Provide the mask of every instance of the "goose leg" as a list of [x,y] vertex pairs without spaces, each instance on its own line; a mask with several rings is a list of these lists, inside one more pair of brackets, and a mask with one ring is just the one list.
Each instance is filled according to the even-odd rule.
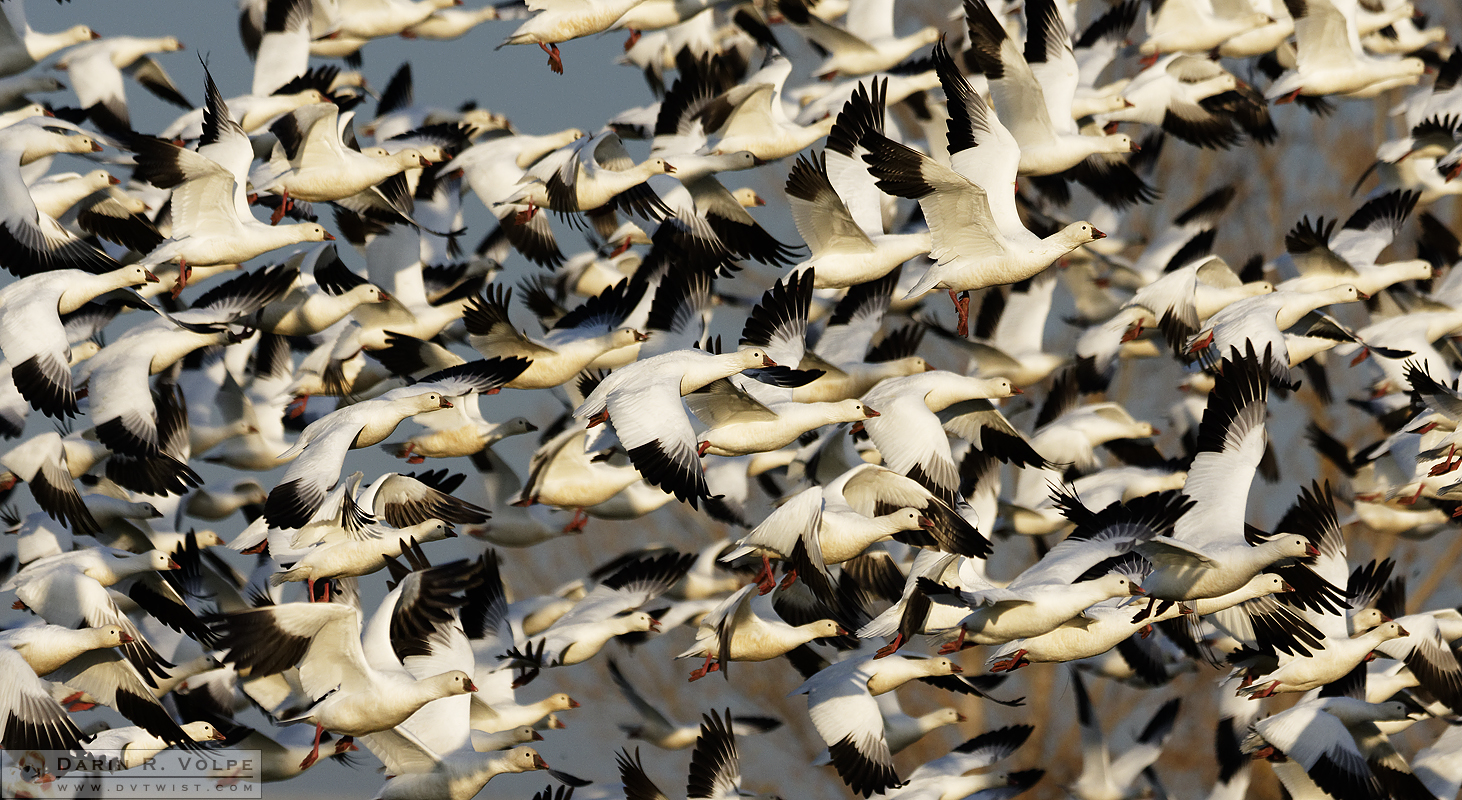
[[875,655],[875,659],[883,658],[893,654],[903,645],[903,633],[901,632],[896,635],[894,640],[884,647],[879,649]]
[[192,272],[192,268],[186,264],[186,260],[180,258],[179,263],[179,276],[171,292],[171,296],[175,301],[186,286]]
[[1006,659],[997,662],[991,666],[990,672],[1009,672],[1019,668],[1026,652],[1026,649],[1019,649]]
[[958,314],[957,333],[960,337],[968,337],[969,304],[970,300],[968,291],[957,293],[953,289],[949,289],[949,295],[956,308]]
[[309,397],[308,395],[302,395],[293,399],[286,407],[286,413],[288,417],[292,419],[300,417],[305,413]]
[[568,533],[574,533],[583,531],[587,524],[589,518],[582,508],[576,508],[570,522],[564,527],[563,532]]
[[320,740],[323,732],[323,728],[318,722],[315,727],[315,732],[312,752],[303,759],[300,764],[300,769],[307,769],[311,766],[318,760]]
[[944,655],[959,652],[964,646],[967,630],[961,625],[958,637],[954,642],[943,645],[938,651],[939,654]]
[[288,191],[284,189],[281,195],[279,205],[271,215],[270,220],[270,225],[277,225],[283,218],[287,212],[290,202]]
[[785,573],[780,585],[781,589],[786,589],[792,585],[796,581],[797,575],[797,570],[794,568],[789,570]]
[[1433,466],[1429,472],[1429,476],[1439,476],[1447,473],[1456,468],[1452,461],[1456,448],[1455,444],[1448,447],[1449,451],[1445,461],[1441,464]]
[[761,570],[753,580],[759,586],[760,590],[759,594],[764,595],[772,591],[775,587],[775,580],[768,554],[763,553],[762,558],[762,566]]
[[549,54],[549,65],[551,70],[556,74],[563,75],[564,71],[560,52],[557,44],[552,44],[540,43],[540,47],[544,52]]
[[623,47],[624,51],[627,52],[633,48],[641,38],[641,32],[637,29],[631,28],[630,31],[629,36]]
[[692,682],[704,677],[711,673],[719,670],[719,666],[714,655],[708,654],[702,667],[692,672],[689,679]]

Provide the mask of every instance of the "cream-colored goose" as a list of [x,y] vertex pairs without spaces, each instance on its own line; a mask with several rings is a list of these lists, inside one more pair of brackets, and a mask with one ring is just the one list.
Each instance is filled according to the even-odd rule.
[[[115,753],[121,752],[120,762],[123,769],[132,769],[142,765],[172,745],[167,741],[152,734],[137,725],[104,730],[86,742],[85,750],[97,760],[116,758]],[[210,723],[205,721],[194,721],[181,726],[185,734],[194,742],[223,741],[226,737]]]
[[556,387],[571,379],[596,359],[609,352],[645,341],[647,337],[634,329],[622,326],[625,319],[634,309],[640,298],[631,295],[629,281],[625,279],[559,319],[544,336],[535,341],[515,329],[509,317],[512,290],[499,286],[473,298],[463,314],[470,344],[486,357],[521,357],[532,361],[524,372],[507,384],[508,388],[535,389]]
[[51,417],[71,416],[77,413],[78,407],[70,369],[71,349],[62,316],[73,313],[97,297],[113,290],[144,285],[159,280],[143,266],[131,265],[98,275],[83,270],[65,269],[46,271],[14,282],[0,290],[0,349],[11,366],[16,388],[34,408]]
[[1288,103],[1298,96],[1316,97],[1337,94],[1363,98],[1372,97],[1387,89],[1415,84],[1425,70],[1424,62],[1417,58],[1381,59],[1367,54],[1360,45],[1355,3],[1336,3],[1331,0],[1310,0],[1299,7],[1304,12],[1294,19],[1296,46],[1295,67],[1275,80],[1265,92],[1265,98],[1280,103]]
[[1123,133],[1088,135],[1078,130],[1071,109],[1080,79],[1068,28],[1055,0],[1038,0],[1025,5],[1030,38],[1025,44],[1025,53],[1039,54],[1040,61],[1028,61],[984,0],[966,0],[964,7],[972,47],[968,52],[987,77],[992,104],[1001,121],[1019,143],[1019,174],[1024,175],[1050,175],[1066,171],[1094,155],[1127,153],[1135,150],[1132,139]]
[[44,33],[33,30],[27,21],[22,0],[6,4],[0,17],[0,76],[8,76],[23,72],[49,56],[65,48],[101,37],[86,25],[77,25],[58,33]]
[[816,158],[799,157],[788,176],[786,191],[797,229],[810,248],[810,259],[797,268],[813,270],[817,288],[841,288],[879,279],[910,259],[928,252],[932,244],[927,233],[885,234],[879,193],[859,156],[864,152],[859,144],[867,131],[882,134],[887,81],[873,81],[872,94],[860,84],[842,108],[828,136],[828,151]]
[[351,197],[407,170],[433,164],[418,148],[405,148],[386,156],[373,157],[346,145],[341,138],[338,108],[332,101],[304,106],[277,120],[270,128],[278,140],[265,169],[275,176],[260,183],[256,177],[256,190],[310,202],[329,202]]
[[307,272],[301,269],[300,276],[286,294],[260,311],[256,323],[259,329],[283,336],[302,336],[315,334],[325,330],[343,319],[361,305],[388,302],[391,296],[374,284],[350,271],[339,257],[334,245],[325,245],[298,257],[301,267],[312,261],[314,270]]
[[86,44],[69,52],[57,62],[56,69],[67,71],[81,107],[95,115],[99,106],[102,113],[110,116],[109,124],[130,127],[130,118],[124,87],[123,74],[124,70],[149,91],[165,101],[186,109],[194,106],[182,95],[164,69],[150,54],[181,51],[184,46],[176,37],[145,37],[117,36]]
[[571,427],[540,446],[530,460],[528,481],[511,501],[513,505],[524,506],[539,503],[576,510],[570,526],[581,522],[583,509],[608,502],[626,488],[641,480],[640,473],[621,456],[606,458],[604,454],[586,452],[584,441],[588,431],[578,426]]
[[461,4],[459,0],[383,0],[379,2],[340,3],[338,22],[340,35],[348,38],[371,39],[394,36],[423,21],[439,10]]
[[713,152],[720,154],[748,151],[762,161],[773,161],[795,154],[827,135],[836,121],[831,116],[804,126],[788,119],[782,100],[782,87],[791,71],[791,62],[778,53],[761,70],[713,101],[703,113],[706,132],[719,134]]
[[94,193],[120,183],[117,179],[105,170],[97,169],[84,174],[72,173],[57,173],[46,176],[30,185],[32,200],[40,213],[58,220],[78,203]]
[[[333,603],[288,603],[232,614],[218,623],[219,649],[228,651],[225,660],[262,676],[298,665],[302,690],[315,704],[285,722],[309,721],[315,725],[315,750],[300,763],[306,768],[317,759],[320,737],[325,729],[342,735],[361,736],[396,727],[432,700],[476,691],[470,676],[462,670],[449,670],[418,681],[400,667],[394,653],[368,654],[361,640],[361,612],[354,607]],[[392,670],[372,666],[382,657],[399,665]]]
[[549,57],[549,67],[557,74],[563,74],[564,68],[557,44],[608,30],[619,18],[645,0],[532,0],[528,4],[529,10],[539,12],[525,22],[497,47],[522,44],[538,44]]
[[836,637],[847,633],[832,619],[823,619],[796,626],[784,622],[775,609],[773,595],[753,593],[756,584],[748,584],[730,595],[699,622],[694,644],[675,658],[705,658],[704,664],[689,675],[692,682],[718,670],[729,680],[728,668],[731,661],[757,662],[771,660],[815,639]]
[[888,70],[903,61],[924,46],[937,42],[942,34],[936,27],[926,26],[907,36],[895,36],[895,9],[893,0],[851,0],[843,27],[814,16],[803,3],[788,3],[779,7],[791,23],[803,27],[808,38],[829,53],[824,61],[814,72],[814,76],[827,80],[840,76],[850,77]]
[[243,186],[254,150],[245,131],[229,114],[229,109],[209,74],[205,84],[207,115],[198,152],[158,139],[137,139],[138,171],[157,187],[172,189],[172,228],[170,237],[142,258],[143,266],[177,262],[182,272],[179,288],[186,283],[188,265],[204,266],[240,264],[269,251],[289,245],[335,238],[316,222],[273,226],[257,221],[249,212]]
[[681,397],[715,381],[746,370],[777,365],[761,349],[753,347],[717,356],[702,350],[679,350],[640,360],[614,371],[604,379],[574,412],[575,418],[588,420],[590,428],[606,422],[646,481],[662,488],[694,507],[710,494],[699,459],[697,438]]
[[879,416],[879,412],[857,399],[828,402],[800,402],[793,400],[764,403],[725,378],[686,396],[685,402],[696,416],[710,428],[700,435],[697,450],[700,455],[733,456],[773,451],[789,445],[809,431],[831,424],[856,423]]
[[520,188],[502,202],[507,205],[526,204],[563,213],[592,212],[609,205],[638,215],[657,220],[669,215],[671,211],[645,182],[654,176],[675,172],[675,167],[664,158],[652,157],[636,165],[616,132],[606,131],[593,136],[576,140],[541,159],[528,170]]
[[39,676],[48,675],[84,653],[97,649],[116,647],[131,641],[131,637],[118,626],[112,625],[74,629],[56,625],[40,624],[7,630],[0,634],[0,647],[8,647],[21,655],[29,667]]
[[876,660],[869,654],[850,658],[827,667],[811,677],[791,694],[807,694],[809,713],[819,734],[832,752],[832,764],[854,792],[866,796],[895,787],[901,783],[894,767],[876,697],[913,680],[961,673],[963,669],[946,658],[896,657]]

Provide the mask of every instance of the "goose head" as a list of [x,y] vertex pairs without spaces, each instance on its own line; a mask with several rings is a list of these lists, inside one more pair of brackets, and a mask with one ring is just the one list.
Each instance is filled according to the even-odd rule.
[[1388,641],[1393,639],[1405,637],[1411,634],[1395,620],[1386,621],[1369,632],[1381,641]]
[[1386,270],[1393,275],[1397,281],[1414,280],[1426,280],[1433,277],[1433,268],[1431,263],[1422,259],[1410,259],[1385,265]]
[[858,422],[880,416],[880,413],[858,399],[849,399],[826,404],[829,418],[836,422]]
[[101,39],[102,35],[85,25],[76,25],[54,35],[58,50],[82,42]]
[[1271,282],[1267,281],[1255,281],[1243,284],[1235,289],[1240,298],[1254,297],[1269,294],[1274,292],[1275,288]]
[[1181,489],[1185,482],[1187,475],[1186,471],[1178,470],[1173,472],[1139,477],[1131,482],[1124,491],[1122,498],[1125,503],[1138,497],[1163,491]]
[[392,299],[390,295],[375,284],[367,283],[355,286],[345,294],[350,301],[360,304],[376,304],[386,302]]
[[[182,568],[168,554],[158,550],[152,550],[145,553],[130,555],[119,559],[110,565],[112,574],[132,574],[150,571],[166,571]],[[107,576],[93,575],[93,570],[89,569],[85,572],[90,577],[104,581]]]
[[226,543],[221,536],[215,531],[208,529],[194,532],[194,537],[198,547],[202,548],[222,546]]
[[922,511],[916,508],[906,507],[878,517],[880,521],[891,527],[895,531],[909,531],[926,529],[934,526],[933,522],[922,515]]
[[518,773],[523,772],[549,769],[548,765],[533,747],[522,746],[509,751],[501,760],[500,766],[504,772]]
[[424,682],[443,697],[448,697],[477,692],[477,688],[468,674],[461,670],[452,670],[427,678]]
[[449,524],[439,519],[429,519],[417,524],[401,529],[401,534],[409,536],[419,543],[423,542],[438,541],[448,538],[455,538],[457,535]]
[[1097,153],[1127,153],[1136,152],[1140,149],[1128,134],[1117,133],[1099,137]]
[[1251,594],[1256,598],[1273,594],[1293,591],[1294,587],[1289,584],[1279,575],[1272,573],[1261,573],[1253,578],[1245,585],[1244,590],[1245,594]]
[[540,429],[526,418],[519,416],[510,419],[498,425],[494,432],[502,438],[520,435],[538,431]]
[[416,148],[405,148],[388,157],[389,160],[404,169],[429,166],[434,162],[420,150]]
[[896,657],[874,662],[879,665],[874,673],[867,681],[866,685],[870,693],[876,696],[893,690],[911,680],[924,677],[939,677],[963,672],[962,668],[948,658],[942,657],[923,658],[917,657]]
[[910,40],[919,42],[922,44],[932,44],[938,42],[943,36],[942,32],[937,28],[933,26],[926,26],[917,31],[909,37]]
[[883,363],[878,365],[880,374],[885,374],[889,377],[901,377],[919,374],[936,370],[921,356],[910,356]]
[[942,708],[920,717],[924,724],[933,728],[956,724],[967,721],[965,716],[952,708]]
[[1356,302],[1368,297],[1352,284],[1344,284],[1327,290],[1313,293],[1313,300],[1320,301],[1320,305],[1327,305],[1335,303],[1343,303]]
[[1109,598],[1144,595],[1148,593],[1136,582],[1124,575],[1116,573],[1110,573],[1093,581],[1094,587],[1104,592]]
[[828,619],[822,619],[799,626],[802,631],[815,639],[837,637],[849,633],[835,621]]
[[661,624],[648,613],[637,611],[620,618],[619,625],[623,633],[646,632],[659,632]]
[[392,402],[401,410],[409,415],[413,415],[443,409],[453,408],[453,403],[438,391],[426,391],[394,398]]
[[71,346],[70,351],[69,366],[73,367],[97,354],[100,350],[101,346],[98,342],[91,340],[87,340]]
[[750,187],[742,187],[731,193],[741,207],[750,208],[764,206],[766,205],[766,201]]
[[317,103],[333,102],[328,96],[316,89],[308,89],[296,94],[287,96],[294,102],[298,104],[296,107]]
[[107,274],[108,283],[121,287],[139,287],[151,283],[159,283],[159,278],[145,267],[134,264],[122,267]]
[[550,712],[567,710],[580,707],[580,703],[574,700],[566,693],[557,693],[541,701],[542,707]]
[[736,171],[748,169],[765,163],[749,151],[743,150],[723,154],[706,159],[708,163],[715,171]]
[[289,230],[292,237],[297,237],[296,242],[311,242],[332,241],[336,238],[326,231],[321,225],[314,223],[303,223],[295,225],[280,226],[275,230]]
[[919,671],[923,675],[929,677],[936,677],[962,673],[963,669],[948,658],[938,657],[915,660]]
[[155,45],[158,51],[163,52],[176,52],[185,49],[185,45],[176,37],[172,36],[167,36],[157,40]]
[[118,185],[120,181],[104,169],[96,169],[72,179],[89,191],[97,191],[111,185]]
[[740,365],[741,370],[778,366],[761,348],[747,348],[721,357]]
[[95,649],[100,649],[114,647],[133,641],[133,637],[128,634],[118,626],[113,625],[85,629],[90,640],[89,644]]
[[69,153],[76,154],[98,152],[102,150],[102,146],[91,137],[83,134],[57,136],[59,137],[57,153]]
[[1295,558],[1319,555],[1319,550],[1309,540],[1302,536],[1282,536],[1271,540],[1259,546],[1270,550],[1277,554],[1277,558]]
[[1090,222],[1083,220],[1068,224],[1059,232],[1063,244],[1069,244],[1073,248],[1094,241],[1105,238],[1107,235],[1098,229]]
[[194,721],[181,726],[182,730],[195,742],[210,741],[223,741],[226,737],[211,724],[205,721]]
[[1391,619],[1377,608],[1366,608],[1357,610],[1348,618],[1348,626],[1352,636],[1377,628]]
[[649,336],[635,329],[626,327],[614,331],[608,334],[608,344],[611,349],[616,349],[640,343],[648,340]]
[[676,168],[663,158],[651,158],[641,163],[640,169],[647,175],[675,174]]

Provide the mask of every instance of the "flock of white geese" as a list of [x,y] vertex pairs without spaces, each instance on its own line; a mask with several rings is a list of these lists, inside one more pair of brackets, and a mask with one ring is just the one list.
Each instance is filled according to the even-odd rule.
[[[168,748],[256,750],[260,781],[291,780],[329,760],[381,765],[379,797],[466,800],[503,773],[549,772],[496,782],[491,797],[664,799],[661,750],[693,748],[684,795],[946,799],[1020,796],[1455,800],[1462,782],[1462,615],[1457,612],[1462,501],[1462,243],[1445,221],[1462,186],[1462,52],[1408,0],[776,0],[531,0],[461,9],[454,0],[240,0],[239,27],[253,82],[193,63],[180,40],[32,30],[20,0],[4,0],[0,28],[0,419],[6,613],[0,637],[0,728],[6,797],[71,796],[56,751],[110,756],[134,769]],[[378,96],[362,75],[362,48],[378,38],[497,40],[540,46],[555,73],[589,71],[569,41],[623,30],[622,112],[592,131],[525,131],[471,101],[453,110],[418,104],[405,65]],[[1366,158],[1289,149],[1291,174],[1232,176],[1301,193],[1317,162],[1371,192],[1283,222],[1285,253],[1257,256],[1269,233],[1217,237],[1241,184],[1197,185],[1199,149],[1261,154],[1290,130],[1354,122],[1367,97],[1393,135]],[[558,687],[614,683],[593,714],[621,720],[628,741],[580,741],[562,772],[540,754],[581,705]],[[185,112],[172,121],[129,114],[129,79]],[[653,659],[674,655],[695,684],[650,694]],[[812,762],[798,773],[741,762],[738,742]],[[807,718],[778,720],[758,698],[805,696]],[[420,470],[368,473],[376,446]],[[1132,712],[1109,744],[1099,713]],[[180,89],[163,65],[204,80]],[[899,694],[935,710],[906,714]],[[1198,202],[1151,212],[1166,196]]]

